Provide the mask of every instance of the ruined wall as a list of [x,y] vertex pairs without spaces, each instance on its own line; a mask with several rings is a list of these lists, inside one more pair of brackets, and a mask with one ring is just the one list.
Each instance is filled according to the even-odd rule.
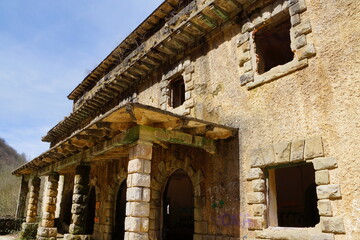
[[[360,214],[359,189],[360,185],[357,174],[358,166],[356,162],[360,155],[356,148],[360,135],[359,92],[359,48],[358,41],[360,34],[358,22],[360,9],[360,3],[353,1],[305,1],[307,9],[301,13],[301,18],[311,23],[311,32],[306,35],[307,42],[312,43],[316,50],[316,55],[308,59],[308,66],[249,90],[247,86],[241,86],[240,77],[243,73],[239,63],[243,57],[238,45],[243,25],[232,21],[216,31],[190,54],[191,66],[193,66],[192,79],[194,86],[192,97],[195,104],[190,116],[234,127],[239,129],[240,193],[240,213],[245,214],[253,214],[244,193],[251,192],[251,183],[246,181],[247,174],[250,169],[250,160],[254,149],[263,148],[271,144],[299,139],[307,139],[314,136],[321,136],[325,156],[336,157],[338,167],[330,171],[330,183],[340,183],[341,198],[331,202],[333,215],[343,219],[345,234],[335,234],[335,240],[359,238]],[[161,104],[161,93],[157,84],[139,93],[139,102],[151,105]],[[242,237],[254,237],[254,233],[239,225]],[[149,103],[150,95],[152,99]]]

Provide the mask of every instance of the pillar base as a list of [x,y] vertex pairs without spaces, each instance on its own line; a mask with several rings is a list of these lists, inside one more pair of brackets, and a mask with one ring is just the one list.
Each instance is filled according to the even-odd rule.
[[91,235],[77,235],[69,234],[65,234],[64,236],[64,240],[89,240],[91,239]]
[[39,227],[37,231],[37,240],[56,240],[57,234],[57,228],[51,228],[43,227]]
[[37,234],[38,224],[39,223],[28,223],[24,222],[26,223],[22,223],[22,230],[21,230],[19,239],[21,240],[24,239],[35,239]]

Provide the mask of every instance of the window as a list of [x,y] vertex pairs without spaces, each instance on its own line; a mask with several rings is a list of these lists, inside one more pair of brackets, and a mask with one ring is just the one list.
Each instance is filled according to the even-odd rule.
[[170,95],[171,93],[170,102],[170,106],[174,108],[181,106],[185,101],[185,86],[183,77],[181,75],[174,78],[175,79],[170,82]]
[[259,74],[261,74],[268,71],[274,67],[287,63],[293,60],[294,54],[291,49],[290,31],[291,25],[290,20],[290,16],[288,12],[284,12],[284,14],[282,14],[276,18],[272,18],[270,23],[264,27],[260,29],[254,33],[254,38],[256,47],[257,61],[257,70]]
[[269,175],[268,179],[269,201],[269,222],[271,226],[290,227],[313,227],[320,221],[319,213],[317,207],[317,200],[315,178],[315,171],[312,163],[273,168],[268,170]]

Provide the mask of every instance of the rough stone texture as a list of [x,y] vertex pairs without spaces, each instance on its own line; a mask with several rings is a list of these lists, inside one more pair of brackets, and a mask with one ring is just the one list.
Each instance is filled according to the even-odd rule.
[[247,202],[250,204],[265,203],[265,194],[261,192],[256,192],[252,193],[248,193],[247,196]]
[[320,137],[312,137],[314,138],[306,139],[305,144],[305,148],[304,153],[305,159],[309,159],[317,157],[321,157],[324,155],[322,142],[322,138]]
[[274,149],[276,161],[276,163],[284,163],[289,162],[290,158],[290,156],[291,142],[281,142],[274,144]]
[[254,168],[250,169],[247,173],[247,180],[250,180],[262,178],[264,174],[263,175],[263,170],[260,168]]
[[304,159],[304,147],[305,141],[303,140],[296,140],[292,142],[291,149],[291,153],[290,160],[291,162],[300,161]]
[[325,185],[330,184],[329,172],[328,170],[324,170],[322,171],[316,171],[315,174],[315,181],[317,185]]
[[313,160],[313,163],[315,170],[332,169],[337,167],[337,162],[336,158],[332,157],[325,157],[321,158],[317,158]]
[[322,229],[324,232],[337,233],[345,233],[344,223],[343,222],[343,218],[339,217],[329,217],[331,218],[325,217],[321,217],[321,223]]
[[331,201],[326,199],[324,200],[320,200],[318,201],[318,205],[319,215],[322,216],[332,216],[332,214]]
[[317,191],[317,195],[319,199],[336,199],[341,197],[340,187],[338,184],[334,184],[332,185],[325,185],[317,186],[316,191]]

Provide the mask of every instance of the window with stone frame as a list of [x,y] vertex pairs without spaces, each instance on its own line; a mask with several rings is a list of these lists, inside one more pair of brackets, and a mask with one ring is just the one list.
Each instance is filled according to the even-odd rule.
[[271,3],[264,1],[263,6],[259,5],[250,12],[242,24],[242,29],[238,40],[239,54],[239,65],[241,69],[240,83],[242,86],[246,85],[249,90],[256,87],[284,76],[308,66],[308,59],[315,56],[316,53],[314,45],[308,41],[307,35],[312,31],[310,23],[303,14],[307,9],[306,5],[304,0],[276,0]]
[[185,101],[185,85],[184,80],[182,75],[179,75],[170,80],[170,106],[174,108],[176,108],[182,105]]
[[276,66],[285,64],[293,60],[294,54],[291,48],[290,31],[291,25],[290,20],[290,16],[288,12],[283,12],[283,14],[279,14],[275,17],[270,19],[269,23],[263,27],[254,32],[254,38],[257,61],[257,72],[261,74],[268,71]]
[[268,192],[268,218],[270,226],[289,227],[313,227],[320,222],[320,218],[317,203],[318,200],[316,191],[315,174],[315,170],[312,163],[299,163],[301,164],[282,165],[270,168],[267,169],[268,176],[267,180]]

